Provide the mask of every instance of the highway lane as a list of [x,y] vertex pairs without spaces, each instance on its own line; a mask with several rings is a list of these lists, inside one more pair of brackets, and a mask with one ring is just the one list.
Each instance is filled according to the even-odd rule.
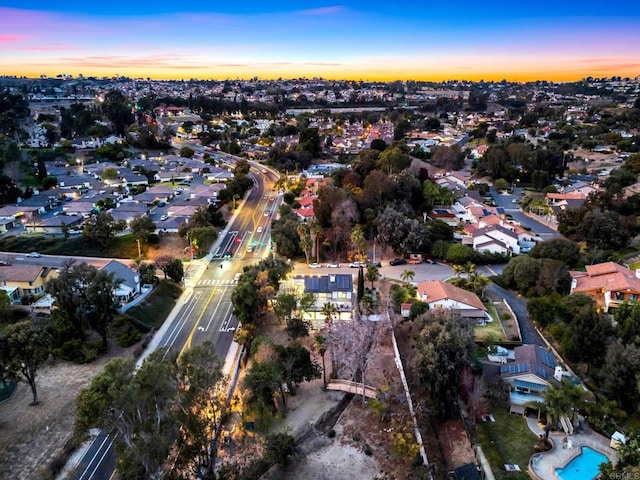
[[[183,304],[160,339],[158,347],[167,347],[167,355],[179,355],[192,346],[209,339],[215,346],[216,353],[223,363],[232,343],[233,335],[238,323],[234,316],[231,299],[236,282],[235,275],[243,271],[244,266],[254,264],[269,253],[271,219],[275,218],[282,197],[272,190],[276,175],[271,172],[256,172],[255,165],[250,175],[254,181],[254,185],[239,206],[235,216],[224,230],[207,258],[194,261],[186,271]],[[111,443],[98,436],[81,460],[82,468],[78,467],[70,478],[83,480],[116,479],[115,465],[116,459]],[[90,469],[85,466],[93,463],[97,464]],[[224,258],[224,253],[229,253],[229,258]]]

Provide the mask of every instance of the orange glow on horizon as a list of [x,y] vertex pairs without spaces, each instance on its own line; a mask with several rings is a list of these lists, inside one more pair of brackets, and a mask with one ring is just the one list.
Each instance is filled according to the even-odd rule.
[[422,71],[374,70],[327,70],[285,69],[274,71],[256,70],[239,71],[221,69],[211,70],[206,68],[185,70],[177,69],[168,70],[158,69],[150,69],[143,71],[133,68],[124,68],[112,69],[100,68],[77,70],[62,67],[54,69],[32,68],[9,73],[0,71],[1,75],[31,78],[38,78],[42,75],[53,78],[61,74],[73,75],[76,79],[81,74],[85,77],[108,78],[119,76],[134,78],[149,78],[153,80],[180,80],[195,79],[199,80],[224,79],[240,79],[247,80],[256,77],[262,80],[269,80],[303,78],[322,78],[326,80],[345,81],[378,81],[382,82],[409,81],[440,82],[454,80],[479,81],[500,81],[525,82],[536,81],[567,82],[578,81],[587,77],[599,78],[616,76],[636,78],[639,73],[631,73],[625,69],[604,71],[597,69],[591,71],[587,69],[571,71],[556,68],[547,70],[537,69],[514,71],[510,69],[501,70],[497,69],[490,71],[486,69],[478,70],[466,69],[457,73],[444,71],[422,69]]

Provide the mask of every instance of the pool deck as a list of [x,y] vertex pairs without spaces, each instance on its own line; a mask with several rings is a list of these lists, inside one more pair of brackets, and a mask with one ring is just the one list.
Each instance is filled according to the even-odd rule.
[[[581,453],[581,446],[587,446],[602,453],[612,461],[617,461],[617,454],[610,446],[608,439],[587,429],[588,430],[568,436],[563,433],[551,433],[549,437],[553,443],[553,447],[550,451],[533,455],[531,462],[531,467],[533,471],[540,479],[550,480],[558,478],[554,469],[564,467],[570,460]],[[545,434],[538,426],[534,419],[527,419],[528,427],[537,435]],[[565,438],[572,442],[572,448],[565,447]]]

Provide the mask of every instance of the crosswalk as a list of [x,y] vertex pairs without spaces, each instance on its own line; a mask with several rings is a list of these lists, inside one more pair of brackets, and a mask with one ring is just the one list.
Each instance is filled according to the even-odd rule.
[[212,279],[208,279],[204,280],[201,280],[197,282],[196,286],[230,286],[237,285],[237,280]]

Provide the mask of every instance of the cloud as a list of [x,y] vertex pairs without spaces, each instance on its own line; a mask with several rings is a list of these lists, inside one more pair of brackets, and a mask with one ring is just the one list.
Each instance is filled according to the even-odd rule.
[[23,41],[27,39],[27,37],[22,37],[14,35],[0,35],[0,43],[10,43]]
[[332,15],[345,12],[346,10],[344,6],[331,6],[329,7],[325,7],[313,9],[310,9],[298,11],[298,13],[302,15],[315,16],[319,16]]

